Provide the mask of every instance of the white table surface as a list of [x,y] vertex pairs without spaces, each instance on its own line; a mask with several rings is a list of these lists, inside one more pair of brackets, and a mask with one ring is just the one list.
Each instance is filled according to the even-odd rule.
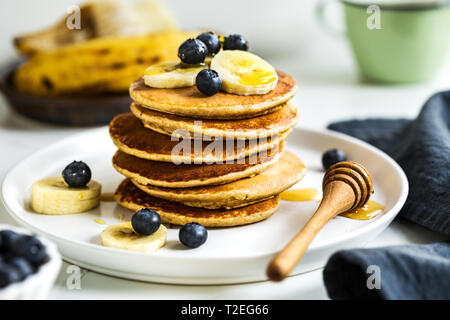
[[[310,32],[303,34],[301,43],[293,50],[274,56],[265,57],[278,68],[287,71],[297,78],[299,85],[299,94],[294,98],[300,108],[299,126],[323,128],[329,123],[340,119],[374,117],[415,117],[426,99],[434,92],[450,88],[450,78],[444,76],[449,74],[450,66],[443,67],[442,73],[434,82],[423,84],[392,86],[377,86],[360,82],[348,45],[344,39],[336,39],[310,26]],[[217,286],[185,286],[144,283],[115,278],[88,271],[82,277],[80,290],[69,290],[66,285],[68,275],[66,271],[68,264],[64,263],[59,276],[49,298],[54,299],[291,299],[327,299],[322,279],[322,269],[289,278],[281,283],[262,282],[248,284]],[[10,168],[21,159],[47,145],[69,135],[79,132],[84,129],[72,129],[38,123],[24,118],[8,110],[6,102],[0,97],[0,179],[2,180]],[[396,220],[381,234],[367,245],[371,247],[413,243],[427,243],[444,239],[443,236],[402,220]],[[0,205],[0,223],[14,223],[7,213],[4,207]]]

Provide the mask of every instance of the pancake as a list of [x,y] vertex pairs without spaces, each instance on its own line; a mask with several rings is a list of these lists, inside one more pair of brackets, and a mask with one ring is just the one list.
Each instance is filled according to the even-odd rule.
[[146,86],[142,78],[137,79],[130,87],[130,96],[135,102],[143,107],[153,110],[178,115],[211,119],[236,119],[249,118],[268,113],[276,110],[274,108],[286,102],[295,95],[297,89],[297,85],[294,79],[285,73],[278,71],[278,82],[276,87],[268,93],[263,95],[254,95],[244,96],[221,92],[208,97],[199,92],[196,86],[183,88],[169,89],[154,88]]
[[172,202],[151,196],[145,193],[135,186],[129,179],[125,179],[119,186],[114,195],[115,200],[122,206],[131,210],[136,211],[145,208],[149,208],[158,212],[163,223],[169,223],[177,225],[183,225],[187,223],[194,222],[200,223],[207,227],[228,227],[254,223],[265,219],[272,215],[278,208],[280,200],[278,196],[272,198],[258,203],[237,209],[229,210],[210,210],[185,206],[176,202]]
[[[175,132],[181,129],[188,132],[190,137],[201,136],[220,137],[230,139],[252,139],[263,138],[277,135],[290,129],[296,124],[297,118],[297,107],[293,104],[289,102],[282,105],[280,109],[274,112],[249,119],[226,120],[198,119],[173,115],[151,110],[132,103],[130,109],[137,118],[141,119],[145,127],[154,131],[171,136],[181,136]],[[184,133],[183,136],[188,136]]]
[[260,174],[255,176],[239,180],[226,184],[214,186],[206,186],[190,188],[166,188],[149,185],[142,185],[134,181],[132,181],[138,188],[152,196],[165,199],[169,201],[175,201],[189,206],[213,209],[224,208],[228,209],[235,208],[258,202],[272,197],[289,188],[304,177],[306,169],[300,159],[290,152],[285,151],[278,161],[278,164],[269,168]]
[[138,158],[127,154],[121,151],[117,151],[113,158],[113,165],[116,170],[123,175],[134,180],[139,183],[145,185],[149,184],[157,186],[175,188],[182,188],[226,183],[258,174],[272,165],[276,164],[281,154],[285,143],[281,143],[280,149],[277,147],[266,152],[262,152],[247,158],[242,159],[229,163],[201,164],[176,164],[169,162],[152,161]]
[[[181,163],[195,163],[199,162],[214,163],[244,158],[259,152],[265,151],[273,148],[279,144],[280,140],[284,141],[288,135],[289,131],[264,139],[248,141],[242,141],[239,143],[233,143],[232,146],[227,148],[227,142],[224,140],[217,144],[222,152],[215,152],[215,149],[211,148],[212,142],[208,141],[194,142],[194,140],[188,140],[188,147],[183,150],[179,150],[178,154],[172,153],[174,149],[181,141],[172,141],[170,137],[145,128],[140,120],[130,113],[117,115],[109,125],[109,132],[112,140],[117,147],[123,152],[134,156],[140,158],[148,160]],[[199,148],[200,152],[196,153],[194,147],[198,143],[202,144]]]

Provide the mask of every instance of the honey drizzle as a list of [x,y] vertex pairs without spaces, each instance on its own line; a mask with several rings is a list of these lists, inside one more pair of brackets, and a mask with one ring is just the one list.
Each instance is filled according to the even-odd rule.
[[384,210],[384,206],[372,200],[369,200],[366,205],[365,204],[362,208],[358,208],[354,210],[341,214],[341,216],[353,219],[360,220],[368,220],[373,218],[378,215]]
[[95,222],[99,224],[106,224],[106,222],[104,220],[100,219],[94,219],[94,223]]
[[240,83],[246,85],[262,85],[269,84],[276,80],[276,76],[274,73],[265,71],[258,70],[254,70],[253,72],[243,75],[239,80]]
[[101,194],[101,201],[108,202],[116,201],[114,199],[114,192],[105,192]]
[[285,191],[280,194],[280,196],[282,200],[293,201],[311,201],[315,199],[318,195],[318,191],[314,188],[307,188],[303,189],[293,189]]

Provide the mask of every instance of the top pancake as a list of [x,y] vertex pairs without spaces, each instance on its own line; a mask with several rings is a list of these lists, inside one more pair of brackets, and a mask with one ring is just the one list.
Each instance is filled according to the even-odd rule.
[[169,89],[153,88],[145,85],[143,78],[137,79],[130,87],[130,96],[136,103],[146,108],[161,112],[185,116],[212,119],[236,119],[249,118],[274,111],[276,107],[284,103],[294,96],[297,90],[297,85],[294,79],[284,72],[278,71],[278,82],[276,87],[268,93],[263,95],[256,95],[244,96],[222,92],[216,94],[208,97],[204,95],[194,86],[183,88]]
[[294,126],[297,121],[297,107],[293,104],[289,102],[282,105],[278,111],[248,119],[221,120],[213,119],[199,119],[168,114],[148,109],[132,103],[130,109],[136,117],[142,120],[144,126],[149,129],[170,136],[181,136],[191,138],[202,139],[203,136],[224,138],[229,139],[259,139],[276,135],[282,132],[285,132]]

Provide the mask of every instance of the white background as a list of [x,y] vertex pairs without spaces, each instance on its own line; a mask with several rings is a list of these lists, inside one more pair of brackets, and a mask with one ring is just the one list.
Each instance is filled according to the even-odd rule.
[[[360,81],[350,48],[345,38],[328,34],[317,24],[314,13],[316,1],[281,0],[273,1],[251,0],[167,0],[167,5],[172,9],[183,28],[210,28],[228,33],[242,33],[249,39],[251,50],[261,55],[275,66],[294,75],[299,84],[299,92],[295,98],[300,110],[299,126],[323,128],[329,123],[340,119],[374,117],[415,117],[426,99],[433,93],[450,87],[449,64],[443,66],[441,74],[432,82],[423,84],[388,86],[377,86]],[[293,299],[308,298],[319,299],[326,298],[320,270],[291,278],[279,284],[266,282],[242,285],[222,286],[177,286],[141,283],[113,278],[89,272],[82,278],[82,290],[68,290],[65,285],[67,277],[65,264],[50,298],[63,298],[104,299],[108,298],[125,299],[153,298],[162,299],[178,298],[183,299]],[[70,129],[42,124],[25,119],[9,111],[6,102],[0,96],[0,180],[4,177],[10,167],[27,155],[50,143],[82,130],[77,128]],[[0,2],[0,65],[16,57],[11,42],[12,36],[25,32],[33,31],[49,24],[65,14],[67,7],[78,2],[67,0],[15,0]],[[442,236],[400,220],[395,222],[369,246],[375,246],[408,243],[424,243],[439,240]],[[337,26],[341,25],[340,9],[338,4],[329,9],[330,22]],[[0,205],[0,223],[13,223],[4,208]]]

